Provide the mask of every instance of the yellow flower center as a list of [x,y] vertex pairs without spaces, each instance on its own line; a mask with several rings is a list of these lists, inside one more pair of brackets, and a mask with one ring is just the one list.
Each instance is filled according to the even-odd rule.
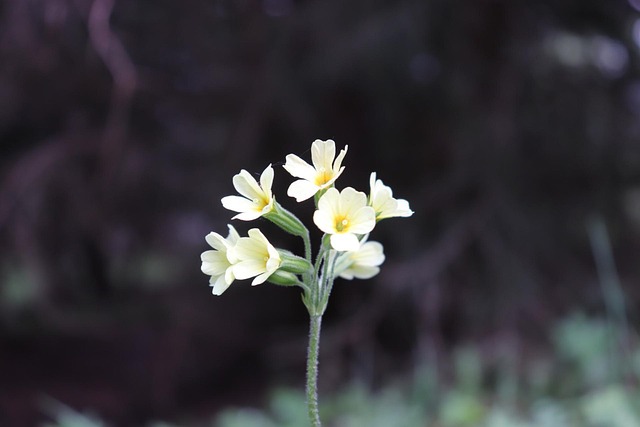
[[349,222],[347,218],[341,217],[343,218],[336,218],[336,222],[335,227],[338,232],[346,231],[345,230],[345,228],[348,228]]
[[331,170],[327,170],[325,167],[321,167],[317,170],[317,174],[315,178],[315,184],[319,186],[321,186],[325,184],[329,181],[331,180],[333,174]]
[[265,197],[261,197],[259,198],[255,198],[252,200],[253,202],[256,206],[256,210],[261,211],[264,207],[268,205],[269,201]]

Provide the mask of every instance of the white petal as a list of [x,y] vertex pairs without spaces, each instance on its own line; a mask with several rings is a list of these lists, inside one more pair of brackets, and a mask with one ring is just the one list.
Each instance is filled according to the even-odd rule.
[[251,285],[254,286],[264,283],[272,273],[273,272],[265,272],[255,277],[252,282]]
[[264,250],[262,251],[266,251],[268,246],[270,245],[270,243],[266,237],[261,231],[261,230],[257,228],[253,228],[248,231],[248,234],[251,240],[257,243]]
[[339,276],[350,280],[354,278],[363,279],[368,279],[373,277],[379,273],[380,269],[379,267],[374,267],[354,264],[353,266],[343,272],[343,273]]
[[254,220],[258,218],[262,215],[262,211],[250,211],[248,212],[244,212],[236,215],[231,219],[238,219],[244,221],[250,221]]
[[233,273],[233,269],[231,265],[225,272],[224,278],[225,276],[225,281],[229,284],[231,284],[235,279],[235,277]]
[[396,216],[404,217],[408,217],[412,215],[413,215],[414,212],[410,209],[408,201],[404,199],[398,199],[397,201]]
[[342,170],[344,170],[344,166],[342,169],[341,166],[342,162],[346,154],[348,149],[348,145],[345,145],[345,149],[341,150],[333,165],[333,170],[335,174],[336,172],[336,176],[342,173]]
[[257,259],[261,259],[267,256],[267,251],[265,246],[251,238],[246,237],[239,239],[234,249],[234,253],[237,258],[242,261],[245,260]]
[[273,182],[274,176],[274,170],[270,164],[262,173],[260,177],[260,184],[262,192],[267,195],[269,200],[272,198],[272,194],[271,190]]
[[226,248],[225,239],[219,234],[215,232],[211,232],[206,236],[205,237],[206,242],[213,248],[217,250],[226,250]]
[[238,196],[224,196],[221,200],[223,207],[229,210],[237,212],[243,212],[256,211],[256,204],[250,200],[246,198]]
[[360,234],[365,234],[371,232],[374,228],[376,224],[376,217],[374,209],[368,206],[363,206],[351,215],[350,220],[349,231],[353,233]]
[[224,277],[225,276],[220,276],[215,282],[213,286],[212,293],[215,295],[220,295],[226,291],[229,287],[231,283],[227,283],[227,282]]
[[325,170],[327,171],[332,170],[332,164],[335,157],[335,142],[332,140],[323,141],[321,140],[315,140],[312,144],[311,151],[312,157],[312,161],[313,165],[317,171]]
[[339,205],[340,213],[345,214],[353,214],[361,208],[367,206],[367,197],[365,193],[357,191],[351,187],[345,187],[340,194],[339,201]]
[[261,274],[265,272],[265,262],[260,260],[254,259],[247,259],[239,262],[233,266],[233,273],[236,279],[242,280],[250,278]]
[[204,262],[214,262],[218,259],[220,254],[222,253],[224,257],[224,252],[222,252],[215,250],[210,250],[203,252],[201,255],[201,261]]
[[233,184],[236,190],[243,196],[251,200],[256,198],[260,198],[263,192],[254,177],[250,173],[243,169],[241,172],[233,177]]
[[308,181],[315,181],[316,171],[313,167],[296,155],[292,154],[286,155],[286,161],[284,167],[291,175],[295,177],[304,179]]
[[201,271],[205,274],[215,276],[223,274],[230,265],[226,257],[226,254],[222,252],[212,251],[206,251],[210,253],[203,253],[202,258]]
[[240,237],[238,233],[234,227],[230,224],[228,224],[229,234],[226,240],[230,245],[231,246],[235,245],[235,244]]
[[325,233],[330,234],[338,232],[335,228],[335,217],[331,215],[331,213],[325,210],[318,210],[314,212],[313,219],[314,222],[319,229]]
[[357,250],[360,244],[355,234],[349,233],[343,233],[341,234],[332,234],[330,239],[331,245],[335,250],[340,251],[352,251]]
[[265,272],[269,274],[270,275],[276,272],[280,266],[281,264],[280,260],[274,259],[269,259],[266,264],[266,268]]
[[373,197],[374,190],[376,181],[376,172],[372,172],[370,175],[370,182],[369,180],[370,186],[370,192],[371,196],[369,197]]
[[378,242],[372,242],[367,242],[361,245],[360,249],[354,253],[353,253],[351,257],[357,265],[374,266],[378,266],[382,264],[385,260],[385,256],[383,252],[383,246]]
[[339,273],[338,276],[344,279],[351,280],[355,279],[354,278],[354,276],[351,270],[352,269],[346,269]]
[[396,200],[392,196],[392,191],[389,187],[381,185],[377,185],[373,193],[372,206],[377,213],[382,213],[395,210],[397,204]]
[[290,185],[287,192],[287,195],[296,199],[297,202],[301,202],[310,198],[313,197],[320,188],[311,182],[304,180],[297,180]]
[[329,213],[333,218],[341,213],[340,206],[340,194],[337,189],[333,188],[329,188],[322,197],[318,200],[318,210],[323,211]]
[[276,249],[269,243],[267,247],[269,258],[266,265],[267,271],[275,272],[280,266],[282,261],[280,255]]

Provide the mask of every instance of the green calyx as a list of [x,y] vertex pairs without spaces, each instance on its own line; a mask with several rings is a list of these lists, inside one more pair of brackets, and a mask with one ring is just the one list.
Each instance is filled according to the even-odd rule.
[[279,270],[280,270],[296,274],[305,274],[313,272],[313,265],[308,261],[304,258],[297,256],[290,252],[282,250],[278,250],[281,258],[281,264]]
[[277,285],[284,286],[293,286],[300,285],[301,283],[296,275],[292,273],[279,269],[271,275],[267,280],[269,282]]
[[274,201],[273,209],[268,213],[262,216],[272,222],[285,231],[295,236],[304,237],[308,235],[308,230],[300,220],[293,214],[285,209],[278,203]]

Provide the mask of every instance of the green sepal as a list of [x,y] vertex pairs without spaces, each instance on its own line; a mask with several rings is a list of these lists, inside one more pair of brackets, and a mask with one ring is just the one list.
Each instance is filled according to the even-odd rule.
[[300,284],[300,282],[295,274],[285,271],[278,269],[266,280],[271,283],[282,286],[295,286]]
[[295,255],[289,251],[278,249],[281,259],[281,264],[279,269],[292,273],[297,274],[305,274],[313,272],[313,267],[311,263],[304,258]]
[[295,236],[304,237],[308,235],[308,230],[300,220],[293,214],[285,209],[278,203],[274,201],[273,209],[268,213],[262,216],[272,222],[285,231]]

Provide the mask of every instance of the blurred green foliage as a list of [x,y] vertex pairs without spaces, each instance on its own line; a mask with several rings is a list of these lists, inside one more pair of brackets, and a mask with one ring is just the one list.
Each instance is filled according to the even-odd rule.
[[[461,348],[455,354],[453,363],[455,372],[453,383],[440,387],[445,391],[439,392],[436,387],[424,387],[429,376],[418,373],[411,384],[390,386],[377,391],[371,391],[359,385],[354,385],[323,400],[322,413],[326,425],[335,427],[380,426],[420,427],[425,426],[460,427],[471,426],[494,427],[640,427],[640,389],[621,381],[614,381],[609,356],[612,343],[607,321],[575,313],[559,323],[553,333],[554,353],[548,362],[555,375],[539,367],[547,364],[536,361],[528,364],[524,378],[516,377],[510,366],[502,363],[497,376],[508,383],[521,384],[515,396],[502,397],[500,383],[492,386],[486,381],[487,367],[479,352],[472,347]],[[306,425],[306,409],[302,392],[278,389],[273,395],[266,410],[229,409],[220,414],[214,422],[214,427],[246,427],[297,426]],[[640,378],[639,366],[631,366],[628,380]],[[640,348],[633,348],[634,360],[640,357]]]
[[[606,320],[593,318],[578,313],[568,317],[557,324],[553,334],[553,352],[545,356],[545,361],[535,360],[524,362],[524,372],[519,375],[507,364],[498,364],[498,377],[505,381],[518,385],[516,395],[503,397],[501,382],[493,384],[487,378],[490,370],[487,362],[475,347],[464,345],[453,354],[453,379],[448,382],[428,367],[422,367],[415,372],[411,381],[394,383],[374,391],[358,382],[321,399],[321,415],[327,427],[415,427],[432,426],[437,427],[640,427],[640,390],[637,386],[640,370],[637,363],[628,367],[626,378],[620,379],[611,376],[612,364],[607,362],[612,347]],[[305,396],[302,390],[279,388],[273,391],[265,408],[230,408],[223,411],[212,420],[175,424],[186,426],[236,427],[300,427],[308,424]],[[101,427],[107,424],[90,415],[76,412],[61,404],[55,404],[51,412],[58,422],[43,427]],[[636,345],[632,348],[633,360],[640,360],[640,346]],[[169,424],[155,423],[148,427],[170,426]]]
[[93,414],[81,412],[77,411],[70,407],[47,397],[42,403],[43,408],[55,419],[55,423],[46,423],[41,427],[105,427],[108,425]]

